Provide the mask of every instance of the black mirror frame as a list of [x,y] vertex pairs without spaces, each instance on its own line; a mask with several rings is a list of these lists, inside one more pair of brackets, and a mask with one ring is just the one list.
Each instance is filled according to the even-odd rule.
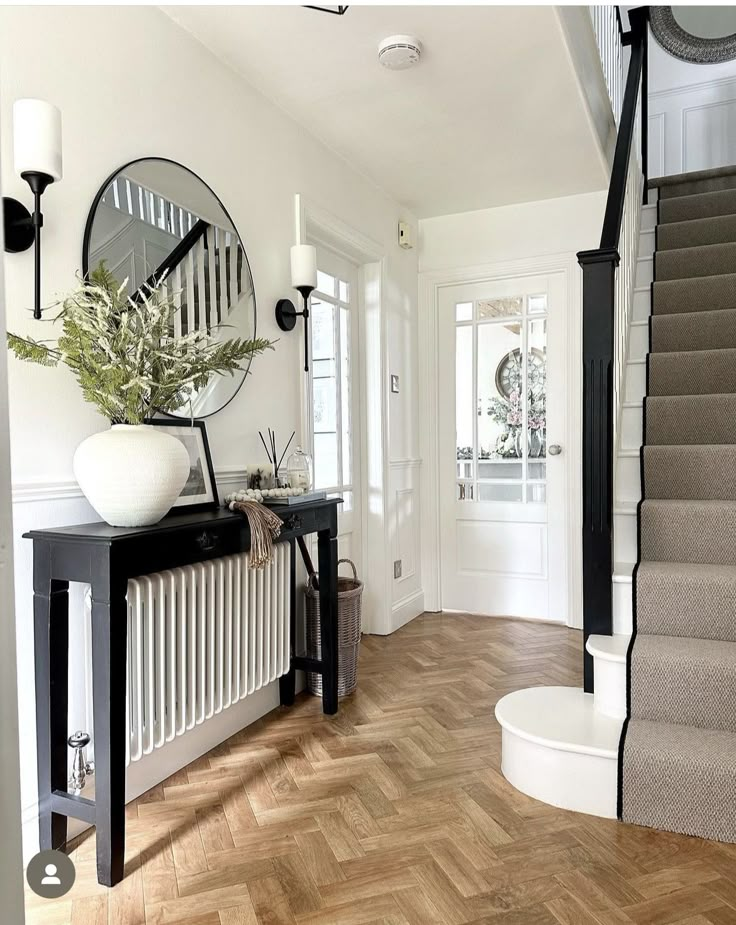
[[[99,204],[106,190],[115,178],[130,167],[145,161],[157,161],[173,165],[189,173],[210,192],[235,230],[242,245],[243,255],[252,284],[253,296],[253,338],[257,337],[257,302],[254,278],[243,239],[235,223],[219,197],[205,181],[194,171],[174,159],[158,156],[143,156],[125,163],[110,174],[104,181],[94,198],[85,225],[82,244],[82,268],[83,278],[87,281],[89,274],[89,253],[93,224]],[[220,412],[236,398],[245,383],[253,359],[251,356],[242,379],[237,389],[229,399],[215,411],[199,416],[196,420],[204,420]],[[166,414],[167,418],[174,420],[189,420],[189,415],[181,416],[174,414]]]

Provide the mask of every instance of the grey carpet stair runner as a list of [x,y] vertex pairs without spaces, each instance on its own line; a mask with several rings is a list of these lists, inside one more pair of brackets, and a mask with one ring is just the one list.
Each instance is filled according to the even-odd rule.
[[646,396],[644,404],[644,444],[641,458],[643,499],[638,510],[639,560],[634,573],[634,634],[628,655],[628,712],[620,747],[619,814],[623,821],[736,844],[736,167],[651,180],[659,192]]

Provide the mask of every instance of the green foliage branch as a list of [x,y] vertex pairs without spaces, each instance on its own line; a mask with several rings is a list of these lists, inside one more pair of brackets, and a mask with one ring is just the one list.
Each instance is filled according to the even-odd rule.
[[214,335],[218,328],[207,331],[193,330],[178,336],[174,332],[174,316],[179,310],[172,296],[159,289],[142,289],[135,299],[127,294],[127,280],[121,284],[102,263],[60,303],[62,307],[52,321],[62,323],[62,333],[56,344],[8,333],[8,345],[18,359],[49,367],[65,364],[74,374],[85,398],[113,423],[140,424],[157,413],[172,412],[190,403],[197,391],[205,387],[213,374],[230,375],[243,370],[243,363],[273,347],[273,342],[262,338],[218,340]]

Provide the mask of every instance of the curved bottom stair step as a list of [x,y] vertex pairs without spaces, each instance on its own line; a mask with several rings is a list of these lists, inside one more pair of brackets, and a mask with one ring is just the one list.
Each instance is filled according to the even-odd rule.
[[618,748],[623,721],[598,713],[595,709],[593,695],[584,693],[582,689],[566,687],[539,687],[517,691],[503,697],[496,705],[495,715],[502,728],[502,771],[507,780],[520,791],[545,803],[569,810],[610,818],[616,818],[618,766]]

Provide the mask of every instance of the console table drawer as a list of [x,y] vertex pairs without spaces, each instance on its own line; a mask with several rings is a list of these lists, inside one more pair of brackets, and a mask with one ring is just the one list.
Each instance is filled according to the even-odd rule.
[[135,544],[126,544],[123,548],[128,556],[128,569],[130,574],[144,574],[239,553],[249,549],[249,530],[246,520],[214,525],[200,525],[180,529],[172,534],[148,537],[136,540]]

